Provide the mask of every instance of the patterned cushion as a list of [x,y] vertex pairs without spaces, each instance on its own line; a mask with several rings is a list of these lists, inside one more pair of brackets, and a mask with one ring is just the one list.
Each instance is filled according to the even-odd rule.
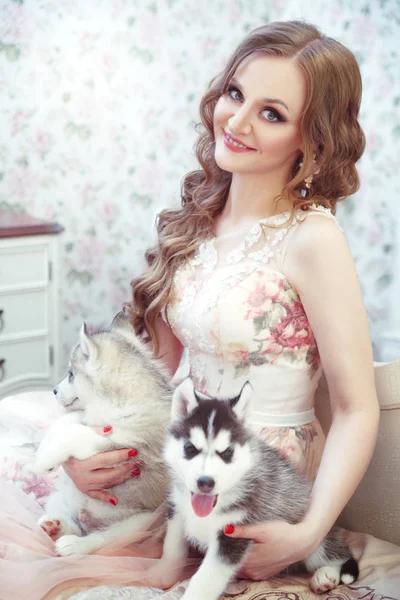
[[[399,508],[400,486],[400,360],[390,363],[375,363],[375,378],[377,393],[381,410],[378,440],[372,460],[357,490],[345,508],[339,520],[339,524],[347,529],[367,533],[384,540],[400,545],[400,512]],[[326,379],[322,377],[316,393],[316,412],[324,431],[328,432],[331,420],[328,389]]]

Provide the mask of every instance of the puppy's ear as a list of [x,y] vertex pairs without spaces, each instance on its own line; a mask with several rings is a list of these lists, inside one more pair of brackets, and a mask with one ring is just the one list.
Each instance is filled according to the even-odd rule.
[[87,359],[93,361],[97,359],[98,355],[98,347],[96,343],[93,338],[89,335],[86,323],[83,322],[80,331],[80,346],[83,353]]
[[171,415],[171,420],[184,418],[190,414],[198,405],[199,400],[195,392],[193,382],[190,376],[188,377],[176,387],[172,398]]
[[110,329],[124,329],[128,331],[133,334],[134,330],[130,322],[128,317],[124,311],[122,310],[116,314],[110,326]]
[[239,395],[229,401],[230,406],[235,414],[240,421],[245,421],[250,413],[251,407],[251,397],[253,390],[251,385],[248,380],[244,385]]

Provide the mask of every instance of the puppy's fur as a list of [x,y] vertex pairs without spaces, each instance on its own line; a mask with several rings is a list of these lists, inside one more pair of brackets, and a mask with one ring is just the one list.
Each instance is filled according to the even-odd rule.
[[[168,527],[161,564],[158,568],[160,574],[170,572],[173,565],[187,557],[188,544],[196,545],[205,555],[202,565],[192,579],[184,595],[184,600],[216,600],[223,592],[230,579],[238,572],[252,544],[251,540],[231,537],[224,534],[224,526],[228,524],[246,525],[275,520],[283,520],[293,524],[300,522],[306,513],[312,486],[281,454],[258,438],[245,424],[250,405],[251,385],[247,383],[238,397],[230,401],[216,400],[201,400],[194,391],[192,382],[188,377],[175,391],[172,403],[173,418],[166,444],[165,457],[171,472]],[[311,586],[313,591],[324,592],[337,586],[340,582],[349,583],[358,577],[358,565],[341,539],[340,529],[334,527],[317,549],[304,562],[293,565],[285,572],[294,572],[302,569],[312,573]]]
[[[168,476],[162,456],[165,435],[170,418],[172,391],[168,375],[146,347],[136,336],[126,316],[121,312],[114,319],[109,329],[89,335],[84,323],[80,333],[80,341],[72,351],[68,376],[53,390],[58,400],[69,412],[55,422],[46,434],[37,452],[36,471],[40,473],[47,472],[59,466],[70,457],[85,459],[99,452],[121,448],[134,448],[138,450],[137,462],[141,467],[141,475],[108,490],[119,498],[117,506],[91,498],[78,490],[68,476],[63,472],[56,491],[49,499],[46,506],[46,515],[40,519],[40,525],[55,540],[57,553],[61,555],[92,552],[126,532],[142,529],[151,518],[153,511],[165,500],[168,483]],[[91,427],[112,425],[112,434],[106,437],[97,434]]]

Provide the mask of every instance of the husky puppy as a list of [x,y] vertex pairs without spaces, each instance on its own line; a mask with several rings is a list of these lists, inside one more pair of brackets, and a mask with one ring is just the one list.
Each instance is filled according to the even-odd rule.
[[[223,528],[228,524],[252,524],[274,520],[284,520],[293,524],[300,522],[306,512],[312,486],[280,453],[258,438],[245,424],[252,389],[249,383],[245,384],[239,396],[231,400],[200,399],[194,391],[191,379],[187,378],[175,390],[172,402],[172,419],[164,453],[171,472],[168,523],[161,563],[158,568],[158,575],[171,572],[173,564],[186,558],[189,543],[206,554],[200,568],[192,578],[184,595],[183,600],[216,600],[224,591],[229,581],[239,570],[252,544],[252,540],[227,537]],[[335,588],[340,582],[351,583],[358,577],[358,564],[342,541],[339,528],[334,527],[317,549],[303,562],[288,568],[285,573],[305,570],[313,574],[311,581],[311,590],[320,592]]]
[[[138,450],[138,464],[145,463],[141,475],[109,489],[119,497],[117,506],[91,498],[79,491],[63,471],[57,485],[58,490],[50,496],[45,508],[46,513],[38,523],[54,541],[58,555],[84,554],[92,552],[124,533],[142,529],[151,518],[154,510],[165,500],[168,486],[168,475],[162,455],[166,432],[170,419],[172,388],[167,374],[143,343],[135,335],[133,329],[124,313],[120,312],[114,319],[109,329],[89,335],[85,323],[81,328],[80,341],[72,350],[68,375],[54,390],[57,399],[69,412],[50,427],[38,449],[35,467],[36,472],[43,473],[56,468],[70,457],[85,459],[99,452],[121,448],[134,448]],[[106,437],[97,434],[91,427],[112,425],[112,434]]]

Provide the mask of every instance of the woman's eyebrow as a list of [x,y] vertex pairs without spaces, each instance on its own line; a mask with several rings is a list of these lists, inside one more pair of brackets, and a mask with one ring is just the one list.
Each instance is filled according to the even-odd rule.
[[[279,99],[265,98],[261,100],[261,102],[266,103],[276,103],[281,105],[285,107],[288,112],[289,113],[290,113],[289,109],[285,102]],[[242,87],[239,83],[235,77],[231,77],[230,84],[237,86],[240,91],[242,91]]]

